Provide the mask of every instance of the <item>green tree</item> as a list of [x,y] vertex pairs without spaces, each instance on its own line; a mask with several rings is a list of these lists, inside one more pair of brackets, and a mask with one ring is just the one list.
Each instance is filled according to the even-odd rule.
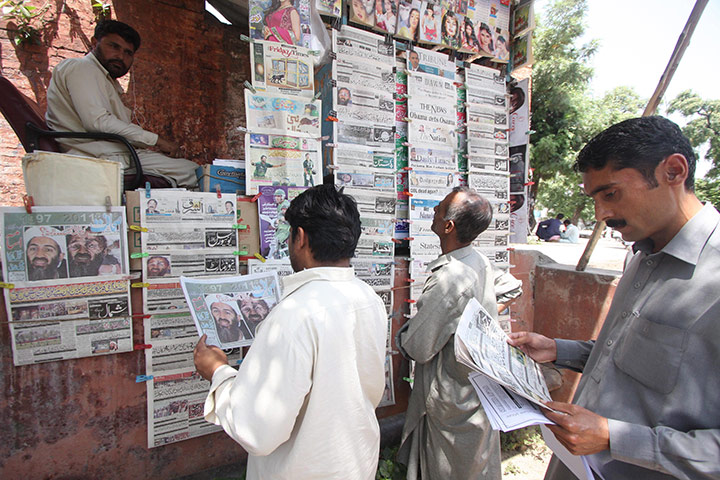
[[[577,103],[585,114],[579,120],[583,123],[579,128],[578,136],[581,142],[581,147],[595,135],[608,127],[625,119],[640,116],[646,102],[630,87],[620,86],[606,93],[599,100],[586,95],[577,99]],[[545,179],[536,199],[538,205],[549,208],[556,213],[563,213],[575,223],[580,219],[587,223],[592,221],[594,217],[593,206],[591,199],[585,195],[581,187],[582,179],[580,174],[571,169],[559,173]],[[578,152],[571,151],[569,163],[572,164]]]
[[532,127],[535,132],[531,138],[530,165],[534,170],[530,195],[531,207],[544,181],[560,175],[572,175],[572,159],[587,136],[584,128],[587,104],[586,93],[593,71],[588,62],[597,49],[596,40],[576,47],[585,30],[584,19],[587,9],[587,0],[555,0],[537,22],[538,26],[535,31],[533,49],[535,60],[533,67],[532,96]]
[[720,100],[705,100],[689,89],[680,93],[670,104],[668,108],[668,113],[678,112],[690,120],[682,129],[684,134],[688,137],[692,146],[696,149],[696,157],[699,157],[697,148],[704,146],[708,147],[704,157],[712,162],[712,166],[704,178],[696,180],[696,194],[700,200],[711,202],[720,212]]
[[695,149],[708,143],[709,147],[705,155],[714,165],[707,174],[707,178],[720,178],[720,100],[704,100],[697,94],[690,90],[686,90],[679,94],[670,104],[668,108],[668,113],[678,112],[690,120],[682,129],[692,145]]

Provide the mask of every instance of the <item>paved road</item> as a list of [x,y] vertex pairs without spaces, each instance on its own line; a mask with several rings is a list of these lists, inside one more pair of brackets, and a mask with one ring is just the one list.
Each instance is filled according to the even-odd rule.
[[[614,239],[601,238],[595,248],[588,264],[588,268],[602,269],[607,270],[622,271],[624,261],[630,247],[625,247],[620,240]],[[588,239],[581,238],[580,243],[576,244],[548,242],[542,242],[539,244],[512,244],[511,246],[519,250],[535,250],[539,251],[553,259],[556,263],[576,266],[586,246]]]

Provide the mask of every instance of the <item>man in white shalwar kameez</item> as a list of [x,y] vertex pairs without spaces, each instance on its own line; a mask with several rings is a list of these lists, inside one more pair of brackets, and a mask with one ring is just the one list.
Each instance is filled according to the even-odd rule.
[[454,334],[463,310],[470,299],[475,298],[496,318],[497,312],[493,273],[489,260],[471,246],[471,242],[488,227],[492,219],[492,208],[487,200],[466,187],[456,187],[436,208],[431,230],[440,237],[442,255],[428,265],[431,274],[424,286],[418,305],[417,314],[403,326],[396,338],[396,343],[403,354],[416,362],[413,388],[410,399],[398,459],[408,466],[407,480],[501,479],[499,434],[492,430],[478,397],[468,379],[469,369],[455,360]]
[[320,185],[306,191],[293,200],[285,216],[290,225],[289,252],[294,274],[284,278],[283,298],[258,327],[253,344],[237,372],[227,364],[227,358],[219,348],[205,345],[205,335],[195,348],[195,365],[201,375],[212,382],[205,406],[205,419],[220,426],[249,453],[247,478],[272,480],[335,479],[373,480],[375,476],[379,454],[379,427],[375,411],[385,389],[384,363],[388,319],[382,300],[368,285],[356,278],[350,264],[360,233],[359,213],[352,198],[337,191],[333,185]]

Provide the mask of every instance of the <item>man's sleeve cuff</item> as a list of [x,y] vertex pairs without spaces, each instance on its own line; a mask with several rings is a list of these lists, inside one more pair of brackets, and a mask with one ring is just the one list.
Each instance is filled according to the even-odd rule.
[[215,412],[216,406],[216,396],[217,390],[229,380],[235,377],[237,373],[237,371],[228,365],[222,365],[216,369],[213,375],[209,392],[204,405],[204,416],[207,421],[214,424],[220,425]]
[[657,466],[655,451],[656,440],[653,431],[651,427],[619,421],[612,419],[608,419],[608,424],[610,451],[612,458],[635,465],[655,470]]

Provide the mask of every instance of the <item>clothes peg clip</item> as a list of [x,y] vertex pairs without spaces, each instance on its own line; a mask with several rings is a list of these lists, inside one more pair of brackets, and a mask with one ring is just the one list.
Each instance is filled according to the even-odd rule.
[[147,199],[151,198],[151,185],[149,181],[146,181],[145,186],[145,196]]
[[233,255],[240,256],[247,256],[249,252],[248,250],[242,250],[238,251],[234,251],[233,254]]
[[256,94],[257,92],[250,82],[246,80],[243,84],[245,88],[249,89],[253,94]]
[[106,213],[110,214],[111,212],[112,206],[112,202],[110,196],[106,196],[105,199],[105,207]]
[[145,282],[136,282],[138,283],[133,283],[131,284],[131,288],[147,288],[151,285],[149,283]]
[[141,252],[143,253],[132,253],[130,256],[130,258],[135,259],[140,258],[144,258],[149,257],[149,253],[145,252]]
[[26,211],[28,214],[32,214],[32,208],[34,205],[34,200],[32,196],[28,196],[26,193],[24,196],[23,194],[23,201]]
[[264,257],[259,253],[255,253],[255,255],[253,255],[263,263],[267,262],[266,261],[265,257]]
[[148,230],[146,227],[142,227],[138,225],[131,225],[130,224],[129,229],[133,231],[144,232],[148,232]]
[[216,190],[217,198],[220,199],[222,198],[221,188],[219,184],[216,184],[215,188]]
[[321,97],[322,93],[322,90],[318,90],[320,91],[316,92],[314,96],[313,95],[313,100],[317,100]]
[[151,349],[153,345],[149,344],[135,344],[133,347],[134,350],[142,350]]
[[261,195],[262,194],[258,192],[255,196],[253,196],[251,200],[252,202],[256,202]]
[[244,224],[235,224],[231,227],[234,229],[240,230],[244,230],[248,229],[248,225]]
[[246,133],[249,131],[246,127],[240,126],[238,126],[237,125],[236,130]]
[[148,381],[154,378],[153,375],[137,375],[136,378],[136,383],[140,383]]
[[0,282],[0,288],[5,289],[14,289],[15,287],[16,286],[12,283]]

